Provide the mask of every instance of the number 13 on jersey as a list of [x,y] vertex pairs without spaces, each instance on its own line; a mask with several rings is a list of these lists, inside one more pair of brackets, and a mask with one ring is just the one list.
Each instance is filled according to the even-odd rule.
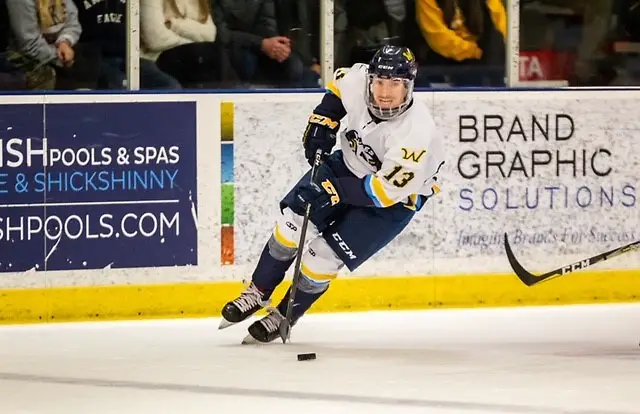
[[394,167],[392,171],[385,175],[384,176],[385,179],[390,182],[395,186],[399,188],[403,188],[414,178],[415,174],[410,171],[401,171],[404,169],[399,165]]

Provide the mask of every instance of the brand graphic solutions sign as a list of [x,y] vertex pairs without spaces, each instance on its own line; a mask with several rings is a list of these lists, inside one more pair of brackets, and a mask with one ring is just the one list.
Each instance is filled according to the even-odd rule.
[[0,238],[2,247],[0,255],[0,272],[16,272],[30,270],[60,270],[187,265],[197,264],[197,233],[195,220],[197,208],[196,158],[196,102],[130,102],[132,103],[38,104],[0,105]]
[[640,125],[630,115],[630,100],[610,98],[602,94],[599,99],[580,99],[581,93],[569,94],[551,93],[539,99],[513,99],[514,95],[494,95],[494,99],[477,97],[464,103],[454,99],[437,101],[436,108],[441,124],[456,126],[449,134],[452,144],[450,172],[455,184],[448,194],[455,201],[456,247],[459,251],[497,254],[503,251],[503,233],[507,231],[513,244],[532,251],[531,255],[566,255],[596,251],[625,244],[640,238],[640,218],[638,210],[638,183],[640,179],[640,142],[636,136]]
[[[626,98],[587,97],[584,93],[554,93],[541,94],[503,93],[438,93],[421,95],[432,109],[432,114],[444,134],[448,150],[448,158],[441,181],[442,192],[428,203],[403,233],[376,256],[363,274],[494,272],[511,272],[504,255],[503,234],[508,231],[516,253],[524,259],[544,257],[548,263],[617,246],[640,238],[640,220],[637,191],[640,172],[640,141],[636,136],[640,125],[631,114],[634,102]],[[308,168],[301,151],[301,136],[310,113],[319,101],[313,97],[301,97],[300,102],[275,103],[269,113],[264,113],[262,103],[236,102],[235,162],[236,166],[236,264],[254,264],[273,227],[278,201]],[[625,267],[628,260],[604,265]],[[268,187],[257,177],[268,177]]]

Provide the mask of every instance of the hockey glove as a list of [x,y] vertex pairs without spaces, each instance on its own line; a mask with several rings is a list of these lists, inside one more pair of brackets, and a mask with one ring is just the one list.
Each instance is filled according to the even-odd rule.
[[340,197],[336,189],[333,185],[331,179],[335,180],[335,175],[331,169],[326,163],[322,163],[317,167],[316,178],[316,182],[300,185],[297,190],[296,196],[301,205],[311,204],[311,211],[316,212],[328,207],[337,205],[340,201]]
[[338,177],[327,163],[323,163],[318,168],[316,176],[316,180],[314,184],[309,184],[300,187],[300,191],[298,195],[299,201],[306,202],[311,202],[312,211],[316,211],[325,208],[340,205],[375,206],[374,202],[366,193],[362,180],[354,176]]
[[310,117],[307,127],[303,135],[303,144],[305,152],[305,156],[311,166],[313,165],[315,154],[318,149],[322,150],[323,154],[329,154],[336,143],[336,134],[339,129],[340,121],[334,121],[328,117],[313,113]]

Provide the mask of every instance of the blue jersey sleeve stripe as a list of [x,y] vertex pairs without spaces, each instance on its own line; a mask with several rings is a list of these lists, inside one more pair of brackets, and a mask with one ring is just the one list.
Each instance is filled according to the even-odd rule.
[[364,179],[364,184],[365,190],[367,194],[373,201],[377,207],[382,207],[382,204],[379,199],[375,196],[371,182],[373,176],[371,175],[367,175]]
[[418,195],[420,196],[417,197],[416,210],[420,210],[422,206],[423,202],[423,200],[422,196]]

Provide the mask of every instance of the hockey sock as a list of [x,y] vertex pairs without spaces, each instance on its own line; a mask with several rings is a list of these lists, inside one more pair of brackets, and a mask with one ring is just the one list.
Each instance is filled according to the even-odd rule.
[[269,244],[267,243],[263,249],[261,256],[252,276],[253,283],[261,290],[266,293],[271,293],[283,280],[286,272],[293,262],[294,258],[282,260],[278,260],[271,255],[269,249]]
[[[292,315],[291,319],[292,325],[295,324],[298,319],[305,314],[308,309],[328,290],[328,285],[327,288],[319,292],[313,293],[309,293],[298,289],[295,295],[295,298],[292,309]],[[290,287],[278,306],[278,311],[284,316],[286,316],[287,308],[291,289]]]

